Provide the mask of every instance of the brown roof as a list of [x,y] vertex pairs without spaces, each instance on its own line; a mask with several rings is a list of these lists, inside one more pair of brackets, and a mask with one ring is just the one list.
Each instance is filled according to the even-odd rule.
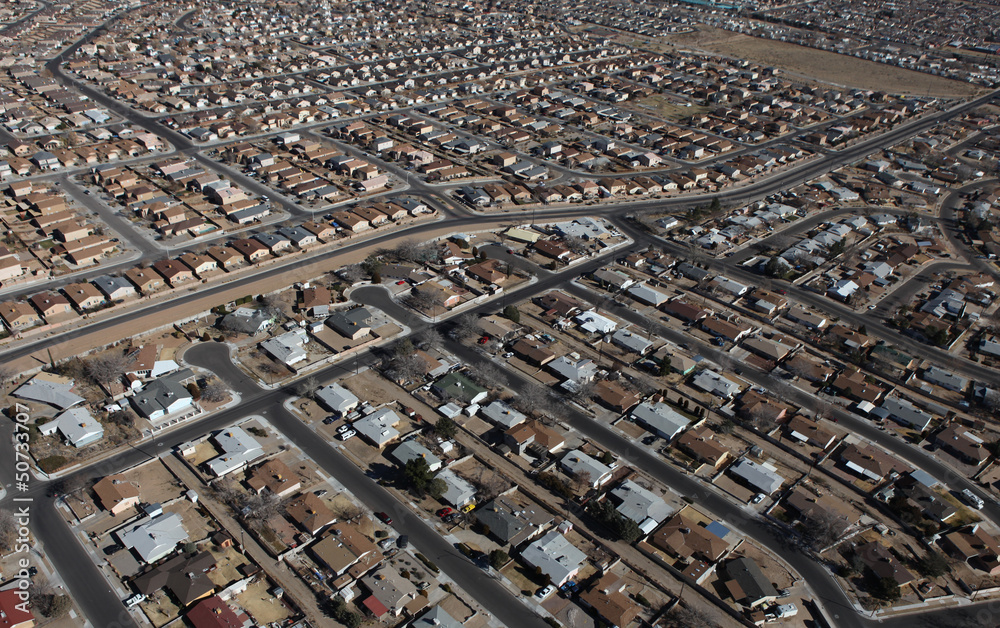
[[606,620],[610,625],[622,627],[628,626],[638,615],[641,608],[629,598],[623,591],[625,583],[621,578],[612,572],[608,572],[580,595],[580,599]]
[[113,508],[122,501],[139,497],[139,489],[131,482],[127,481],[124,475],[119,474],[115,474],[102,479],[92,487],[103,507],[109,510]]
[[336,520],[334,515],[321,499],[312,493],[307,493],[298,497],[286,507],[286,512],[290,518],[306,531],[313,534]]
[[655,531],[651,540],[652,544],[672,555],[684,558],[698,558],[710,562],[714,562],[720,558],[728,548],[728,544],[705,528],[695,524],[680,514],[676,514],[668,520]]
[[717,467],[730,454],[729,450],[720,443],[714,440],[715,433],[706,425],[701,427],[689,430],[681,435],[677,442],[678,446],[686,450],[697,459]]
[[277,459],[272,459],[260,465],[253,470],[247,480],[247,485],[260,494],[265,488],[273,494],[278,495],[292,490],[300,484],[298,477],[285,463]]

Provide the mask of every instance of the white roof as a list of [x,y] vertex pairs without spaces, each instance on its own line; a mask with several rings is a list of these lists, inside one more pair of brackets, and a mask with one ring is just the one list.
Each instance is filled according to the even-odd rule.
[[649,340],[624,329],[620,329],[615,331],[612,337],[612,342],[635,353],[644,353],[652,347],[653,343]]
[[337,383],[336,382],[319,389],[316,394],[317,399],[325,406],[334,411],[345,413],[350,411],[358,405],[359,401],[358,397],[348,390]]
[[591,310],[577,315],[574,320],[586,331],[590,333],[599,333],[604,334],[613,332],[617,327],[617,323]]
[[647,519],[652,519],[657,522],[663,521],[673,513],[674,509],[665,502],[662,497],[644,488],[631,480],[627,480],[612,492],[612,495],[621,502],[617,507],[617,511],[622,515],[634,521],[638,524]]
[[780,487],[784,481],[784,478],[778,474],[776,470],[768,465],[762,465],[745,458],[742,458],[730,467],[729,471],[734,475],[746,481],[749,485],[766,494],[770,495]]
[[633,297],[645,303],[655,305],[659,305],[669,299],[668,295],[647,285],[641,283],[630,286],[627,291]]
[[563,584],[574,576],[586,560],[586,555],[565,537],[557,531],[552,531],[541,538],[532,543],[522,552],[521,556],[528,564],[540,568],[541,572],[549,576],[552,582],[558,586]]
[[713,371],[706,369],[699,372],[692,381],[692,384],[704,391],[721,396],[725,398],[729,398],[738,393],[741,389],[740,385]]
[[215,434],[214,439],[223,454],[209,461],[206,466],[216,475],[220,477],[243,467],[263,455],[263,449],[257,441],[240,427],[232,427]]
[[55,420],[59,423],[57,428],[67,441],[76,447],[81,447],[96,441],[103,437],[104,429],[100,422],[95,419],[86,408],[73,408],[62,413]]
[[525,421],[527,417],[500,400],[496,400],[481,410],[482,415],[494,422],[507,428],[513,427]]
[[128,530],[118,532],[117,536],[124,546],[133,550],[147,563],[152,563],[172,552],[178,544],[184,542],[188,539],[188,535],[182,524],[182,519],[178,514],[172,513],[167,515],[162,515],[145,523],[135,526]]
[[678,413],[663,403],[655,403],[643,402],[634,408],[631,413],[636,420],[645,424],[668,440],[673,438],[682,431],[691,422],[688,418]]
[[577,475],[583,473],[587,473],[592,484],[597,485],[608,479],[612,472],[611,468],[586,454],[576,449],[568,451],[561,460],[561,464],[565,468],[573,475]]
[[392,454],[401,464],[405,465],[411,460],[422,458],[426,461],[431,471],[435,471],[440,468],[442,461],[429,450],[418,442],[410,440],[406,442],[402,443],[393,450]]
[[394,412],[386,407],[374,413],[354,422],[352,426],[359,434],[380,446],[392,441],[399,436],[399,432],[394,428],[402,419]]
[[574,361],[566,356],[561,356],[547,365],[550,369],[568,380],[576,382],[581,380],[588,381],[592,379],[598,370],[596,365],[592,359],[582,359]]
[[18,388],[12,395],[21,399],[41,402],[62,409],[69,408],[84,401],[84,398],[71,392],[74,383],[71,379],[67,382],[60,381],[43,373],[36,376]]
[[447,485],[447,489],[441,498],[452,506],[460,508],[472,501],[476,494],[476,490],[472,484],[459,476],[452,469],[445,469],[436,476],[436,479],[441,479]]

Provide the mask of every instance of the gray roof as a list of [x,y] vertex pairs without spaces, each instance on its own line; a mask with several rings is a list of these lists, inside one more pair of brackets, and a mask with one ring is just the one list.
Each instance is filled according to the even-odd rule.
[[34,377],[30,380],[16,389],[11,396],[32,401],[38,401],[62,409],[71,407],[84,401],[84,398],[71,392],[73,385],[72,379],[68,383],[52,380],[43,373]]
[[755,562],[750,557],[741,557],[725,563],[725,571],[728,577],[737,582],[752,605],[768,597],[777,597],[778,593],[770,581],[763,573]]
[[329,385],[319,389],[316,394],[317,400],[323,405],[333,411],[343,413],[349,412],[358,405],[359,401],[358,397],[348,390],[337,383],[333,383]]
[[591,483],[596,485],[609,478],[612,472],[611,468],[586,454],[578,450],[574,449],[566,453],[560,461],[561,465],[574,475],[585,473],[589,474]]
[[127,293],[135,293],[135,289],[131,283],[126,278],[110,275],[101,275],[91,280],[91,283],[109,298],[112,298],[116,292],[123,290]]
[[643,402],[634,408],[631,413],[634,418],[664,438],[671,439],[681,432],[690,423],[690,419],[678,413],[664,403],[655,403]]
[[170,513],[156,518],[128,529],[117,532],[117,536],[124,546],[133,550],[147,563],[152,563],[172,552],[178,544],[188,540],[188,535],[182,524],[182,519],[177,513]]
[[481,410],[481,414],[492,421],[506,428],[511,428],[525,421],[526,417],[523,413],[519,412],[500,400],[496,400]]
[[898,422],[922,431],[928,427],[933,418],[931,415],[916,407],[910,402],[906,400],[894,397],[889,397],[884,400],[880,407],[875,409],[872,413],[883,418],[890,418]]
[[729,472],[761,492],[769,495],[778,490],[784,481],[783,477],[779,475],[775,469],[754,462],[746,458],[741,458],[729,468]]
[[455,507],[459,508],[471,502],[475,497],[477,491],[471,483],[459,476],[452,469],[444,469],[435,477],[445,482],[447,489],[442,496],[442,500]]
[[441,466],[442,461],[424,446],[414,440],[409,440],[400,444],[391,452],[393,456],[400,464],[405,465],[412,460],[424,459],[432,471],[436,471]]
[[189,376],[189,371],[185,370],[167,377],[162,377],[149,383],[140,391],[133,396],[130,401],[134,409],[145,418],[150,418],[159,414],[166,413],[180,400],[192,400],[191,394],[180,382],[184,377]]
[[638,524],[642,524],[646,519],[651,519],[658,523],[664,520],[672,514],[674,509],[666,503],[662,497],[644,488],[631,480],[627,480],[610,493],[619,503],[616,509],[620,514],[632,520]]
[[542,573],[548,575],[554,584],[561,585],[574,576],[586,560],[586,555],[558,531],[553,530],[524,549],[521,554],[521,558],[527,563],[540,569]]
[[335,313],[326,320],[326,324],[338,332],[347,337],[353,337],[359,328],[368,327],[372,317],[371,312],[366,308],[360,307],[349,310]]

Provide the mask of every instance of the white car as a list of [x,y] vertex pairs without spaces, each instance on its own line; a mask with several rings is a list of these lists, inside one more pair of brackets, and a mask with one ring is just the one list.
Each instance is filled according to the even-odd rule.
[[536,592],[535,597],[540,600],[545,600],[554,593],[556,589],[555,585],[550,584]]
[[345,441],[355,436],[356,436],[357,432],[353,429],[349,429],[349,430],[341,433],[337,436],[340,440]]
[[338,427],[337,430],[338,433],[342,434],[352,429],[352,427],[350,423],[345,423],[345,424]]
[[765,495],[762,493],[758,493],[752,500],[753,505],[754,504],[758,504],[762,502],[765,498]]

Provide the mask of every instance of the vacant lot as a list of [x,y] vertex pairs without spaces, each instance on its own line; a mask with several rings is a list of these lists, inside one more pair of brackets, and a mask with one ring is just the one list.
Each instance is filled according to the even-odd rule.
[[710,108],[702,105],[683,106],[680,102],[660,94],[655,94],[648,97],[635,101],[640,107],[650,109],[660,117],[666,120],[675,122],[687,117],[704,113],[710,110]]
[[884,91],[884,92],[949,98],[970,96],[978,91],[975,86],[927,74],[785,42],[762,39],[699,25],[697,32],[678,35],[670,38],[676,45],[696,48],[783,69],[795,80],[813,79],[817,81],[842,86]]

